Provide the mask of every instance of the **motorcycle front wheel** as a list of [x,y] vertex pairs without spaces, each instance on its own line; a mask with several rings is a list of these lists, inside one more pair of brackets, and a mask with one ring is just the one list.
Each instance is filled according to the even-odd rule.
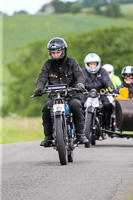
[[61,165],[67,165],[67,147],[64,134],[65,129],[63,121],[63,117],[60,115],[58,116],[57,114],[55,117],[55,132],[57,144],[57,148],[59,156],[59,158]]

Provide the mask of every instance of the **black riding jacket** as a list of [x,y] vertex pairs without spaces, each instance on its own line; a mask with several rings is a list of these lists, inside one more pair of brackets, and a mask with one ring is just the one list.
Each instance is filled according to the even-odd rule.
[[[47,82],[49,84],[47,85],[65,84],[66,84],[70,87],[75,87],[77,83],[83,83],[84,85],[84,77],[81,69],[78,63],[74,58],[66,57],[61,61],[59,62],[54,62],[50,59],[47,60],[44,64],[39,75],[36,83],[36,87],[43,89],[44,89],[45,86]],[[79,93],[78,95],[77,92],[73,91],[75,92],[69,92],[69,96],[74,97],[79,97]]]
[[109,87],[112,89],[114,89],[114,88],[113,84],[108,75],[108,74],[105,69],[101,68],[100,69],[96,74],[92,75],[85,69],[87,68],[83,68],[82,70],[85,78],[85,87],[89,92],[92,89],[96,89],[99,93],[100,91],[100,89],[105,89]]
[[129,92],[129,98],[132,99],[133,97],[133,84],[131,87],[130,85],[125,83],[124,81],[120,86],[117,87],[117,91],[121,90],[119,89],[121,88],[125,88],[123,87],[128,88]]

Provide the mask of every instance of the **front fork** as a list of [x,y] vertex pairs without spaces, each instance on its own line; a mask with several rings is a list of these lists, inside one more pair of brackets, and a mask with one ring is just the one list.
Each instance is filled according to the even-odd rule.
[[70,151],[74,149],[74,142],[73,144],[74,140],[74,131],[75,133],[74,129],[74,125],[73,120],[72,113],[68,116],[67,121],[67,129],[68,143],[68,152],[70,149]]
[[52,107],[50,111],[51,113],[51,117],[52,129],[52,133],[54,140],[53,139],[52,143],[54,147],[54,149],[58,150],[57,149],[56,135],[55,132],[55,117],[58,116],[62,116],[62,120],[63,132],[64,141],[66,145],[68,145],[67,142],[68,144],[67,139],[67,128],[66,121],[66,117],[64,112],[58,111],[54,113],[53,114],[53,109]]
[[88,114],[89,113],[92,113],[92,129],[95,129],[95,123],[96,115],[96,111],[95,107],[91,106],[90,105],[87,109]]
[[51,116],[52,128],[53,132],[52,130],[54,140],[53,141],[53,145],[56,150],[56,138],[54,124],[54,119],[56,115],[58,115],[62,116],[63,123],[62,124],[64,128],[64,133],[63,131],[64,137],[65,144],[67,145],[68,152],[70,150],[72,150],[74,149],[74,143],[73,145],[74,137],[74,126],[73,122],[72,113],[70,115],[65,113],[66,112],[58,112],[53,114],[52,109],[51,110]]
[[96,135],[96,130],[98,129],[99,132],[102,137],[102,134],[100,128],[100,123],[98,118],[97,117],[97,109],[95,107],[91,106],[87,108],[87,112],[90,113],[92,113],[92,121],[91,128],[92,130],[91,135],[92,133],[91,137],[96,139],[97,138]]

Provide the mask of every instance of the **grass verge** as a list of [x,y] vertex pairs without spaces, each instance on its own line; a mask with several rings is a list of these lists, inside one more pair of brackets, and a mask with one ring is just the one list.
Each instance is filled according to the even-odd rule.
[[[6,118],[0,118],[0,144],[11,143],[21,142],[28,141],[40,140],[43,139],[44,135],[43,134],[43,130],[42,121],[41,117],[30,118],[12,117],[8,117]],[[123,132],[123,134],[133,134],[133,132]]]
[[0,118],[1,129],[0,130],[0,143],[3,144],[8,143],[12,143],[28,141],[41,140],[43,137],[43,132],[42,121],[41,117],[35,118],[20,118],[16,117],[18,118]]

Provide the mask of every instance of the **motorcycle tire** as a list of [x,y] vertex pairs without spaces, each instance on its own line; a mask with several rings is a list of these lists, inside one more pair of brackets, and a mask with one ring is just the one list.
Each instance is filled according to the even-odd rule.
[[87,111],[85,119],[85,134],[87,138],[89,141],[89,142],[85,144],[85,148],[89,148],[90,147],[91,139],[91,134],[92,136],[91,132],[92,133],[91,129],[92,119],[92,113],[88,113]]
[[65,129],[63,121],[63,117],[59,115],[60,116],[56,115],[55,118],[54,122],[55,124],[55,132],[57,143],[57,148],[59,156],[60,164],[63,165],[67,165],[67,147],[66,142],[64,136],[64,131]]

